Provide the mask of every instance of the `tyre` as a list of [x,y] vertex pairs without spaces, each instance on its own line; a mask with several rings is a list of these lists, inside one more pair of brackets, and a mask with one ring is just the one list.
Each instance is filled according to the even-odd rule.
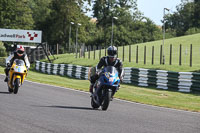
[[20,84],[20,79],[18,78],[16,78],[14,84],[14,94],[17,94],[18,92],[18,91]]
[[91,98],[91,105],[93,109],[98,109],[99,107],[99,105],[95,103],[96,102],[92,99],[94,98]]
[[101,106],[102,108],[102,110],[107,110],[108,107],[111,100],[112,91],[107,90],[103,101]]
[[8,89],[9,93],[12,93],[13,92],[13,88],[12,90],[9,86]]
[[13,89],[9,87],[9,80],[7,83],[8,88],[8,92],[11,93],[13,92]]

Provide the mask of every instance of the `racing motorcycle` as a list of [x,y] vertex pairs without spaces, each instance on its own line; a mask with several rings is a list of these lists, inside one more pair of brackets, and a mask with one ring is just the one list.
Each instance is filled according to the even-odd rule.
[[115,67],[111,66],[107,66],[101,71],[99,75],[99,79],[95,82],[93,89],[93,95],[91,97],[91,106],[95,109],[99,108],[101,105],[102,110],[107,110],[107,109],[112,98],[115,93],[119,88],[120,78],[119,80],[118,72]]
[[10,93],[14,92],[12,93],[17,94],[18,92],[19,87],[23,84],[24,80],[27,75],[27,69],[23,60],[19,59],[15,59],[11,67],[9,72],[7,86],[8,84],[8,90]]

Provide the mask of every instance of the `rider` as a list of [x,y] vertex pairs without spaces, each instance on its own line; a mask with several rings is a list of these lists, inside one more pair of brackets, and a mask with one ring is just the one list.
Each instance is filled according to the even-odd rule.
[[27,71],[30,67],[30,62],[29,62],[27,54],[25,54],[24,49],[25,48],[21,45],[17,45],[17,47],[15,51],[14,50],[13,54],[10,55],[6,60],[6,67],[4,71],[5,71],[6,77],[4,81],[7,82],[8,80],[8,75],[10,68],[12,65],[15,59],[22,59],[24,61],[27,68]]
[[114,46],[109,46],[107,49],[107,55],[109,56],[102,57],[99,62],[97,66],[96,67],[96,73],[93,75],[91,75],[90,80],[91,83],[90,86],[89,90],[92,94],[93,92],[93,87],[96,81],[99,77],[99,73],[101,68],[104,66],[104,67],[109,66],[113,66],[118,70],[120,79],[121,81],[123,77],[123,65],[121,61],[121,59],[120,61],[117,57],[117,48]]

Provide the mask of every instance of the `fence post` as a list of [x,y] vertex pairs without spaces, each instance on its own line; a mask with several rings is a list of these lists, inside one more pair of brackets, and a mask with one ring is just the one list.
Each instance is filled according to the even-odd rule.
[[90,54],[91,46],[89,44],[88,48],[89,52],[88,53],[88,59],[90,59]]
[[119,52],[118,48],[118,44],[117,47],[117,59],[118,57],[118,50]]
[[146,64],[146,46],[144,46],[144,64]]
[[182,52],[181,54],[182,50],[182,45],[180,43],[180,50],[179,61],[179,65],[181,65],[181,58]]
[[35,62],[37,58],[36,57],[36,51],[35,49],[32,53],[32,56],[31,54],[33,62]]
[[170,44],[170,54],[169,65],[172,65],[172,44]]
[[152,66],[154,63],[154,46],[152,46]]
[[59,52],[59,45],[57,43],[56,48],[56,53],[58,56]]
[[190,67],[192,67],[192,43],[190,46]]
[[93,46],[94,54],[94,61],[95,59],[95,54],[96,46]]
[[85,46],[88,48],[86,48],[89,55],[89,46]]
[[136,63],[138,63],[138,44],[136,47]]
[[[25,47],[26,53],[30,53],[31,52],[31,48],[29,47]],[[27,54],[29,61],[32,62],[31,57],[32,56]]]
[[99,54],[99,61],[101,58],[101,47],[100,45]]
[[122,58],[124,62],[124,44],[123,46],[123,57]]
[[84,43],[83,50],[83,55],[85,59],[85,54],[86,48]]
[[79,55],[79,59],[81,56],[81,45],[82,44],[78,45]]
[[105,57],[106,55],[106,45],[105,47]]
[[162,63],[162,44],[160,47],[160,66]]
[[129,62],[131,62],[131,45],[129,45]]
[[45,46],[46,53],[48,53],[48,45],[46,41]]
[[37,51],[37,60],[40,60],[40,50],[38,46]]

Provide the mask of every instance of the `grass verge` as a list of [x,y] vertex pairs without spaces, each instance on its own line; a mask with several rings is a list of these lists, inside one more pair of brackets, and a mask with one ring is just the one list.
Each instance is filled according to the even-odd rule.
[[[126,84],[122,84],[120,90],[116,93],[115,97],[118,98],[130,101],[147,104],[177,109],[192,111],[196,112],[200,112],[200,94],[199,92],[185,93],[178,92],[166,90],[163,90],[151,88],[138,87]],[[74,79],[62,76],[52,75],[45,74],[37,72],[31,69],[28,73],[27,80],[42,83],[59,86],[63,87],[76,89],[84,91],[88,91],[89,84],[89,80],[84,80]],[[0,67],[0,73],[4,73],[3,71],[3,67]]]
[[[132,67],[141,68],[158,69],[171,71],[180,72],[200,72],[200,44],[199,46],[200,38],[200,33],[196,34],[178,37],[174,38],[166,39],[165,42],[164,49],[163,47],[165,58],[165,64],[160,64],[160,47],[163,42],[162,40],[155,41],[131,45],[131,62],[129,62],[129,46],[125,46],[124,49],[124,67]],[[59,64],[63,63],[64,64],[73,64],[85,66],[94,66],[98,63],[99,59],[99,57],[101,57],[105,55],[105,50],[100,50],[102,51],[97,50],[96,52],[92,51],[91,50],[90,55],[87,51],[85,54],[85,58],[81,57],[82,58],[79,58],[79,54],[77,59],[75,58],[75,54],[63,54],[55,57],[59,59],[54,60],[53,63]],[[123,57],[122,55],[123,47],[119,47],[118,50],[118,56],[122,61]],[[170,46],[172,43],[171,60],[172,65],[169,65],[170,57]],[[136,49],[138,45],[138,63],[136,63]],[[152,63],[152,51],[154,45],[154,55],[153,66]],[[190,47],[192,43],[192,56],[189,55],[191,51]],[[146,55],[146,61],[144,65],[144,62],[144,55]],[[144,54],[144,50],[146,46],[146,54]],[[192,67],[190,67],[190,61],[192,61]],[[181,53],[180,50],[180,43],[181,45]],[[191,57],[192,60],[190,60],[190,57]],[[181,54],[181,59],[180,57]]]

